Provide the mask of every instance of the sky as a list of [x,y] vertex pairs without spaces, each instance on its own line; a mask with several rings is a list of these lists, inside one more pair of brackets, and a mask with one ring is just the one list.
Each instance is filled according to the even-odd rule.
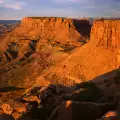
[[120,0],[0,0],[0,20],[19,20],[23,18],[23,17],[32,16],[45,16],[66,17],[78,18],[87,17],[120,17]]

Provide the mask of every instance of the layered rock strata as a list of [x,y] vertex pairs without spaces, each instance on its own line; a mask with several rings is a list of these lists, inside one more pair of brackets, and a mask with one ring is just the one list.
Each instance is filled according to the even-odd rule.
[[119,35],[120,31],[120,20],[96,20],[93,25],[92,27],[91,34],[91,41],[95,42],[96,43],[98,44],[96,45],[102,45],[108,48],[120,48],[120,33]]

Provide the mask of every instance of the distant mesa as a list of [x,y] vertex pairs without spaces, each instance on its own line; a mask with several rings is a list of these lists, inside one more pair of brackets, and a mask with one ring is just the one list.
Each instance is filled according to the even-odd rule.
[[[91,27],[91,25],[90,25],[88,20],[86,20],[80,19],[82,20],[68,18],[64,18],[50,17],[25,17],[27,18],[23,18],[21,23],[21,27],[22,26],[29,28],[33,28],[46,29],[52,30],[53,29],[57,31],[55,32],[59,31],[61,34],[62,30],[63,32],[67,32],[67,28],[68,30],[69,28],[68,35],[69,33],[71,38],[72,37],[70,32],[73,32],[73,38],[78,37],[76,36],[80,37],[80,35],[85,36],[89,36],[90,31]],[[61,38],[63,36],[62,34]],[[63,30],[65,30],[66,28],[66,31]]]

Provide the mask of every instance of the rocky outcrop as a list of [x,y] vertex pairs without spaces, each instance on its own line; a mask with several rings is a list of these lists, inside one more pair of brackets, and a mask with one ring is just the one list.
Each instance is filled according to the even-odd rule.
[[9,34],[7,36],[1,43],[0,49],[1,53],[0,52],[1,60],[0,64],[6,64],[6,62],[10,62],[15,59],[19,58],[23,60],[25,60],[29,57],[35,52],[40,52],[41,50],[43,46],[44,48],[44,43],[47,45],[51,45],[54,47],[55,44],[61,48],[62,45],[66,51],[72,51],[76,46],[80,46],[86,43],[86,39],[88,40],[91,27],[88,20],[80,20],[65,18],[45,17],[26,17],[28,18],[23,18],[19,27],[18,27],[13,31]]
[[[28,32],[26,32],[28,36],[32,37],[34,36],[39,37],[39,38],[48,40],[48,39],[52,41],[56,41],[63,42],[64,40],[64,43],[74,41],[74,42],[82,40],[82,41],[88,39],[86,38],[90,38],[89,37],[91,26],[88,20],[79,20],[68,18],[63,18],[47,17],[26,17],[28,18],[23,18],[22,22],[21,20],[21,24],[20,28],[25,29],[23,30]],[[19,32],[15,31],[19,34],[21,32],[19,28],[18,30]],[[23,31],[22,29],[22,33],[23,35]],[[25,36],[25,31],[24,34]]]
[[[118,20],[98,20],[96,21],[95,21],[92,27],[89,43],[88,43],[82,47],[81,47],[74,52],[71,56],[61,63],[50,70],[44,77],[45,78],[50,81],[53,82],[53,80],[57,80],[54,82],[66,85],[71,84],[69,85],[74,84],[72,81],[76,83],[82,82],[85,81],[92,81],[97,83],[99,81],[104,81],[104,79],[113,79],[116,75],[112,74],[114,73],[113,70],[116,70],[117,72],[117,64],[118,64],[120,65],[120,59],[119,61],[120,55],[118,57],[118,63],[117,62],[117,54],[116,49],[119,48],[120,44],[119,42],[120,37],[119,33],[120,29],[120,21]],[[107,75],[108,77],[106,78],[106,74],[110,72],[111,71],[110,75]]]
[[55,109],[48,120],[68,120],[66,119],[73,120],[94,120],[98,118],[100,118],[101,115],[106,112],[110,110],[110,109],[114,109],[113,105],[111,104],[106,103],[102,104],[98,104],[89,102],[81,102],[71,101],[67,101],[63,103]]
[[102,45],[106,47],[107,48],[120,48],[120,33],[119,35],[120,31],[120,20],[96,20],[93,25],[92,27],[91,34],[91,41],[93,41],[93,42],[98,44],[96,45]]
[[119,120],[120,118],[120,112],[118,111],[110,111],[106,113],[101,119],[96,119],[99,120],[107,120],[105,119],[110,120]]
[[17,58],[18,57],[20,57],[22,59],[26,59],[36,51],[36,46],[37,42],[34,40],[30,40],[32,41],[28,41],[28,43],[21,44],[20,42],[16,43],[18,42],[9,42],[7,46],[7,47],[2,55],[1,63],[2,62],[6,62],[4,61],[9,62]]
[[74,27],[73,22],[73,20],[71,19],[57,18],[46,18],[48,17],[44,18],[40,17],[41,18],[34,17],[36,18],[32,17],[34,18],[30,17],[32,18],[24,18],[21,23],[21,25],[29,28],[39,28],[43,29],[47,28],[45,29],[52,28],[52,29],[59,28],[73,28]]
[[[89,94],[85,92],[83,94],[83,90],[93,88],[93,83],[92,86],[88,83],[88,84],[85,83],[83,86],[82,84],[76,85],[73,87],[67,87],[60,85],[51,84],[47,86],[37,86],[30,88],[26,89],[26,91],[24,90],[20,96],[16,96],[15,99],[12,95],[12,98],[8,100],[2,98],[2,100],[0,104],[0,109],[2,114],[8,114],[13,116],[15,120],[25,120],[29,119],[32,120],[41,118],[43,120],[97,120],[95,119],[100,118],[107,112],[113,110],[117,107],[116,106],[114,103],[106,103],[104,99],[103,103],[100,102],[100,101],[96,103],[97,102],[92,102],[90,93],[91,94],[92,92],[92,98],[95,100],[95,101],[103,96],[102,94],[99,96],[97,96],[93,93],[97,90],[96,89],[93,90],[89,92]],[[97,94],[100,94],[102,92],[98,91],[97,92]],[[88,86],[87,89],[84,85],[89,85]],[[3,97],[8,97],[8,94],[7,94]],[[94,99],[94,95],[97,98],[95,99]],[[73,94],[77,94],[75,95],[73,97]],[[17,93],[20,91],[16,91]],[[80,100],[79,98],[83,98]],[[105,117],[107,116],[109,115],[105,115]],[[12,94],[11,92],[10,96]],[[80,97],[78,98],[77,95],[78,96]],[[74,100],[72,99],[75,98]],[[1,115],[0,117],[1,119]]]
[[21,23],[21,26],[24,26],[30,28],[35,28],[46,29],[50,29],[65,28],[70,28],[77,29],[75,28],[82,25],[86,25],[85,24],[89,26],[87,27],[90,27],[89,22],[90,21],[84,20],[78,20],[67,18],[58,18],[52,17],[54,18],[50,17],[30,17],[32,18],[27,17],[29,18],[24,18]]

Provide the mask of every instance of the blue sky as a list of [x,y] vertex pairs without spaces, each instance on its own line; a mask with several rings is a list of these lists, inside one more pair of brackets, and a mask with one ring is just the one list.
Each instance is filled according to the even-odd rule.
[[26,16],[54,16],[59,17],[57,16],[66,17],[78,17],[76,18],[83,17],[120,17],[120,0],[0,0],[0,19],[21,19]]

